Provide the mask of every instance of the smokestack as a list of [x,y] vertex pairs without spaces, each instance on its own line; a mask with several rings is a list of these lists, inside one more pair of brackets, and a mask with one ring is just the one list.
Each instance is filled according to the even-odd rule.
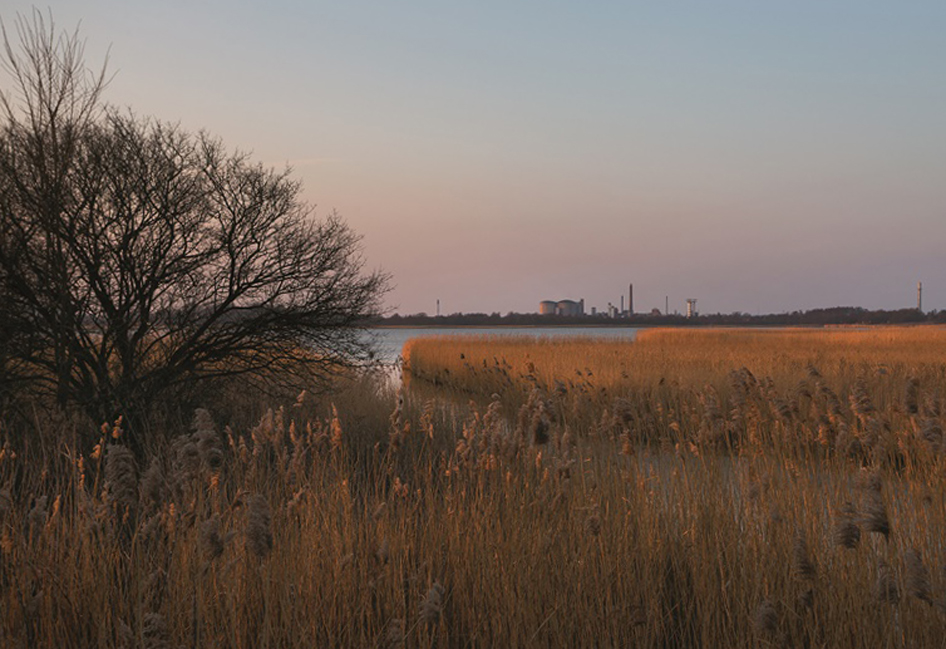
[[634,313],[633,300],[633,283],[629,284],[628,309],[628,313],[631,317]]
[[665,315],[669,315],[669,296],[665,296]]
[[624,297],[625,296],[621,295],[620,304],[620,308],[619,315],[623,315],[624,309]]
[[923,312],[922,305],[922,282],[918,282],[917,287],[917,310],[921,313]]

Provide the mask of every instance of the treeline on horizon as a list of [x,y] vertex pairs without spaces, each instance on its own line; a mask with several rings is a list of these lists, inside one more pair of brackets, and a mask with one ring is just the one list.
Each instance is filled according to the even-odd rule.
[[946,311],[922,312],[915,308],[892,310],[870,310],[859,307],[834,307],[774,314],[753,315],[739,312],[728,314],[698,314],[689,318],[682,314],[661,314],[641,313],[623,317],[613,318],[603,314],[575,316],[545,315],[534,313],[456,313],[448,315],[432,316],[425,313],[405,315],[396,314],[370,320],[369,326],[573,326],[607,325],[612,326],[659,326],[663,325],[682,326],[716,325],[721,326],[783,326],[872,325],[946,323]]

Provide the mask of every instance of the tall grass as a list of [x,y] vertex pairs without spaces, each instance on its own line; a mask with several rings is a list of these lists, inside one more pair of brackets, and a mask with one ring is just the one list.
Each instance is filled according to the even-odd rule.
[[[580,367],[565,359],[568,347],[494,348],[517,389],[459,385],[451,398],[428,399],[417,376],[401,394],[372,379],[322,402],[309,397],[274,408],[247,430],[220,429],[211,411],[200,411],[170,446],[139,465],[123,451],[121,425],[110,425],[91,454],[66,446],[41,457],[0,453],[0,640],[4,646],[198,647],[433,646],[585,647],[940,646],[946,630],[946,496],[942,489],[941,395],[946,373],[936,343],[919,338],[872,351],[867,343],[843,354],[817,335],[778,345],[787,360],[770,360],[767,343],[713,333],[715,347],[665,333],[640,339],[653,358],[679,356],[679,377],[673,363],[638,365],[632,383],[611,366],[624,361],[586,341],[578,344]],[[465,361],[483,367],[470,341],[443,341],[462,346]],[[838,446],[844,425],[860,449]],[[812,348],[824,352],[816,372],[808,369]],[[812,426],[817,421],[831,428],[820,442]],[[423,370],[448,375],[430,359]],[[910,355],[909,345],[926,345],[926,353]],[[623,355],[638,354],[636,343],[621,347]],[[575,369],[591,385],[579,390]],[[699,370],[682,380],[685,365]],[[521,367],[514,352],[535,365]]]

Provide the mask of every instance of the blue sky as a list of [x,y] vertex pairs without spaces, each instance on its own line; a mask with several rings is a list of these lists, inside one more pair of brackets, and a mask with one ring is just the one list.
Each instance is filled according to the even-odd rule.
[[[678,311],[693,296],[703,312],[768,312],[842,305],[895,309],[914,305],[916,281],[923,280],[925,307],[946,309],[946,6],[938,2],[488,2],[466,3],[422,2],[147,2],[49,2],[56,24],[70,30],[80,21],[89,63],[98,64],[110,46],[110,102],[194,129],[206,129],[269,165],[292,165],[318,215],[336,208],[363,237],[368,265],[391,271],[396,287],[387,301],[402,313],[434,310],[438,297],[445,311],[533,311],[541,299],[579,298],[602,308],[634,283],[636,309],[663,308],[665,294]],[[32,6],[13,0],[0,13],[7,25]]]

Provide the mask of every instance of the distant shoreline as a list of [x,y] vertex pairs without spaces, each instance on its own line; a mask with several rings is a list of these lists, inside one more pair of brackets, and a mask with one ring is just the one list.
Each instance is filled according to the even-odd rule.
[[484,329],[507,328],[577,328],[585,329],[590,328],[647,328],[661,325],[644,325],[624,323],[619,324],[611,323],[585,324],[574,323],[536,324],[512,324],[508,323],[492,324],[398,324],[379,323],[366,325],[370,328],[397,329],[429,329],[452,328]]
[[697,314],[689,318],[681,314],[636,314],[619,318],[610,318],[599,314],[571,316],[510,313],[506,314],[454,314],[443,316],[431,316],[426,314],[394,315],[369,320],[362,325],[374,328],[484,328],[507,327],[536,328],[605,327],[649,328],[654,327],[692,327],[709,326],[752,327],[792,326],[815,327],[946,324],[946,310],[923,312],[913,308],[890,311],[865,309],[857,307],[836,307],[777,314],[753,315],[743,313],[721,314]]

